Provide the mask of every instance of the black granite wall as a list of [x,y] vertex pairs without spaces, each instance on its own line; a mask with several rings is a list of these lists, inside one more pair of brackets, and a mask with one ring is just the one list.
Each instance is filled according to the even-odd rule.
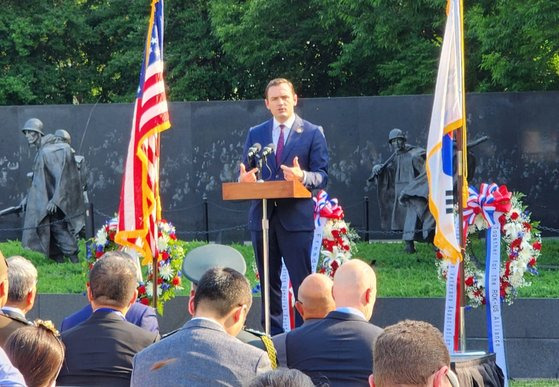
[[[161,190],[164,217],[175,224],[182,239],[204,239],[203,194],[207,195],[209,218],[210,239],[216,241],[249,240],[245,229],[247,204],[221,201],[221,183],[235,180],[247,129],[269,117],[262,101],[221,102],[172,103],[170,107],[173,127],[162,135]],[[473,150],[477,157],[477,171],[472,183],[495,182],[527,194],[526,201],[535,218],[548,228],[547,235],[559,235],[559,213],[555,198],[559,189],[559,92],[489,93],[467,95],[469,141],[487,134],[491,139]],[[324,127],[330,151],[330,195],[339,199],[346,212],[346,217],[358,230],[365,227],[363,197],[367,195],[370,201],[370,225],[372,238],[395,238],[399,236],[380,232],[375,186],[365,183],[372,165],[388,157],[387,135],[390,129],[398,127],[407,132],[409,143],[425,147],[432,105],[432,95],[410,96],[301,99],[298,109],[301,116]],[[3,135],[0,144],[0,208],[17,204],[26,192],[33,154],[29,149],[20,129],[29,117],[38,117],[44,122],[46,133],[63,127],[71,133],[75,150],[86,157],[89,173],[90,197],[95,206],[97,227],[117,211],[123,162],[129,139],[132,114],[132,104],[105,105],[12,106],[0,108],[0,131]],[[22,220],[13,214],[0,219],[0,240],[18,238]]]

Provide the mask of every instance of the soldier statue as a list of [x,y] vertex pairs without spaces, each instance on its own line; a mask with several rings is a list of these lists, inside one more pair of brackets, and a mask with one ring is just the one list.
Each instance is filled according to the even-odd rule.
[[376,180],[382,229],[396,231],[403,231],[402,238],[405,242],[405,251],[409,253],[415,253],[414,240],[420,239],[431,242],[435,231],[435,221],[428,209],[428,184],[425,167],[425,149],[407,144],[402,130],[395,128],[390,131],[388,141],[393,153],[383,164],[378,164],[373,167],[371,177],[367,180],[372,181]]
[[66,255],[73,263],[78,263],[78,244],[72,230],[82,230],[84,220],[83,215],[85,210],[79,173],[72,150],[69,145],[58,137],[51,134],[44,135],[42,122],[36,118],[30,118],[23,126],[22,131],[30,146],[37,148],[37,152],[33,164],[31,185],[24,203],[25,211],[24,228],[22,238],[22,243],[24,247],[41,252],[57,262],[63,262]]
[[[84,155],[77,155],[75,151],[71,146],[71,136],[69,132],[63,129],[57,129],[54,134],[56,136],[62,141],[67,143],[71,148],[78,169],[83,196],[83,200],[86,207],[89,202],[88,192],[87,169]],[[77,236],[85,237],[85,212],[84,214],[84,222],[83,220],[84,227],[80,230],[74,230],[74,234]]]

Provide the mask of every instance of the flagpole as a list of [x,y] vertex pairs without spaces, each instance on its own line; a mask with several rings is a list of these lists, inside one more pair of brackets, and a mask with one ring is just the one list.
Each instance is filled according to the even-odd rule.
[[462,127],[459,128],[456,138],[457,143],[458,179],[457,183],[458,225],[458,240],[461,252],[462,259],[460,261],[458,290],[460,306],[459,311],[459,346],[458,350],[461,352],[466,352],[466,338],[465,315],[466,302],[465,289],[465,278],[464,261],[466,241],[464,237],[463,213],[464,203],[464,195],[466,186],[467,166],[466,117],[466,99],[465,76],[464,34],[464,15],[463,0],[460,0],[460,43],[461,57],[462,109]]

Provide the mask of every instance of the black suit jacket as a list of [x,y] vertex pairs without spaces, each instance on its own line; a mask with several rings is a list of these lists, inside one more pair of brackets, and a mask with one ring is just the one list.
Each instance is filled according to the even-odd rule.
[[30,325],[31,323],[24,318],[22,318],[19,314],[9,310],[2,309],[0,313],[0,345],[3,349],[7,340],[11,333],[20,328]]
[[368,386],[368,377],[372,373],[373,353],[374,343],[382,329],[355,315],[334,311],[328,314],[325,318],[313,324],[300,327],[287,334],[286,341],[287,364],[289,368],[294,368],[300,370],[312,378],[315,383],[326,382],[331,386]]
[[57,381],[58,385],[99,386],[129,386],[132,369],[132,361],[135,354],[159,339],[159,335],[141,328],[124,320],[119,314],[107,311],[98,311],[81,324],[62,333],[62,340],[66,348],[66,354],[64,363]]

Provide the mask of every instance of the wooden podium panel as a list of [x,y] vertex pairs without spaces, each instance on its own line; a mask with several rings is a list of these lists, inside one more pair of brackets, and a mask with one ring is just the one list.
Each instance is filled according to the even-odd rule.
[[297,181],[272,181],[248,183],[240,183],[236,182],[232,183],[222,183],[222,194],[223,200],[236,200],[259,199],[271,199],[294,198],[308,198],[312,197],[311,192],[306,189],[303,184]]

